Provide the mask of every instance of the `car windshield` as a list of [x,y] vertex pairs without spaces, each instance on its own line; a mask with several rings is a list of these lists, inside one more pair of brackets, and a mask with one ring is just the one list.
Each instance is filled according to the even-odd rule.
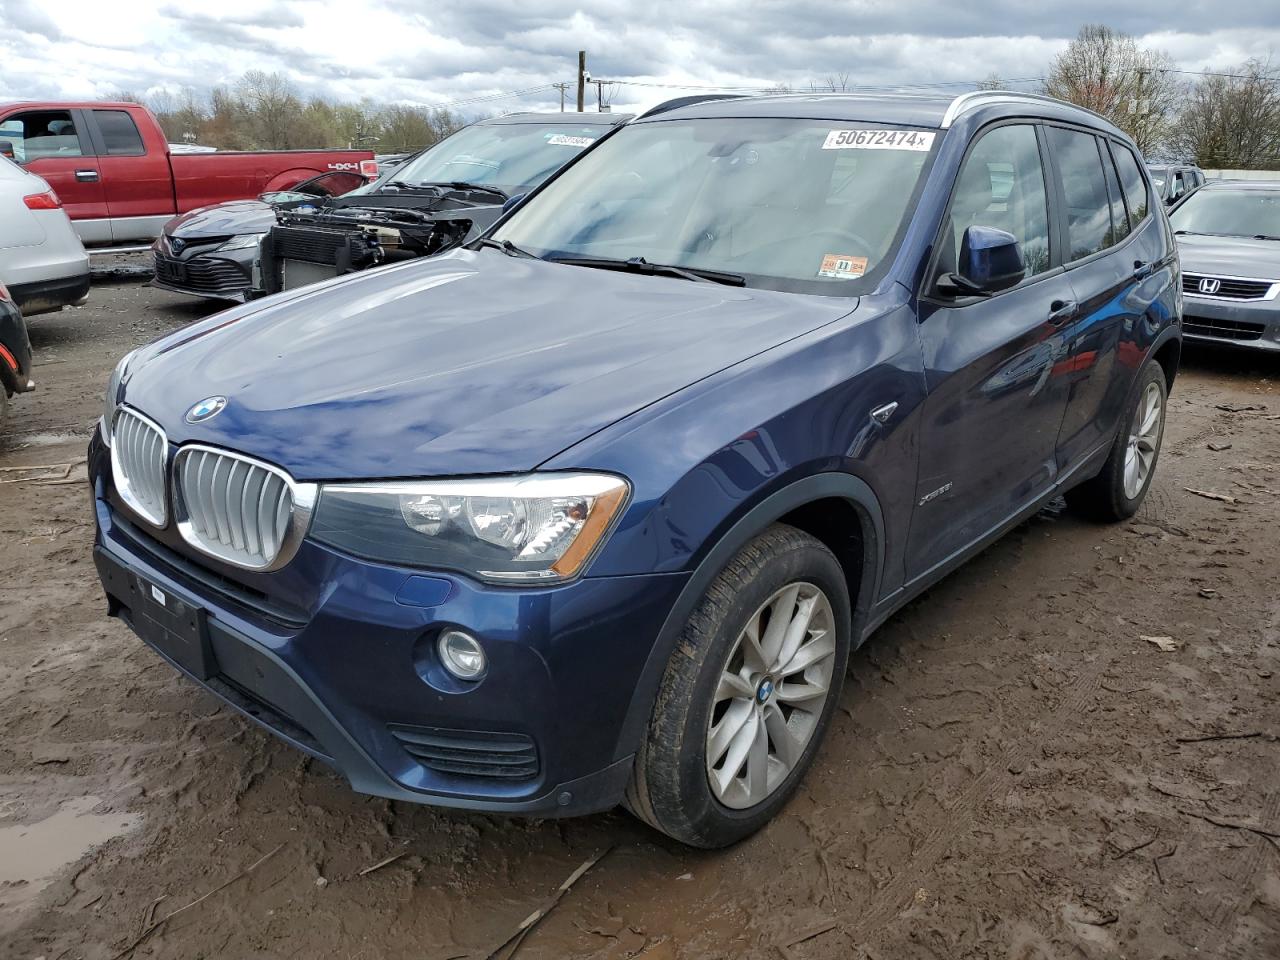
[[1197,191],[1169,215],[1174,231],[1183,233],[1272,238],[1280,237],[1280,190],[1211,189]]
[[652,121],[627,126],[571,167],[504,223],[493,236],[541,257],[567,261],[579,258],[661,265],[732,274],[752,286],[841,296],[854,294],[889,255],[903,229],[935,141],[934,131],[841,121],[780,118],[735,118]]
[[392,182],[412,185],[463,182],[496,187],[509,193],[538,185],[557,169],[607,132],[608,127],[567,122],[551,123],[481,123],[462,129],[405,163],[397,166],[386,176],[372,184],[354,191],[358,194],[380,189]]

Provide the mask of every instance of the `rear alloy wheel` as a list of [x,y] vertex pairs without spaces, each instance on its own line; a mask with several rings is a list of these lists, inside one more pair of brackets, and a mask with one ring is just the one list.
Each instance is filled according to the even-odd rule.
[[625,802],[630,811],[657,829],[687,844],[708,848],[726,846],[755,832],[777,813],[797,787],[812,762],[839,697],[848,658],[851,616],[847,583],[841,565],[824,545],[801,530],[776,524],[741,549],[713,581],[686,624],[664,673],[646,736],[638,752]]
[[1127,498],[1135,499],[1144,488],[1153,470],[1163,428],[1164,410],[1164,399],[1159,383],[1150,382],[1142,389],[1131,427],[1125,455],[1124,476],[1124,491]]
[[1066,499],[1073,509],[1096,519],[1109,522],[1127,519],[1136,513],[1153,480],[1161,446],[1167,407],[1167,383],[1163,368],[1154,360],[1150,360],[1141,372],[1135,401],[1121,425],[1106,461],[1098,475],[1066,492]]

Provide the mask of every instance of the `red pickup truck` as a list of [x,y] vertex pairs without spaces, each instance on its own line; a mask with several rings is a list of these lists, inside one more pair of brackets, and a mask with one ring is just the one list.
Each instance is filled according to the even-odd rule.
[[125,102],[0,102],[0,152],[45,179],[56,192],[86,247],[142,244],[156,237],[169,219],[192,209],[229,200],[252,198],[266,191],[281,190],[321,173],[336,170],[360,171],[362,162],[372,163],[373,152],[362,150],[172,153],[157,119],[143,106]]

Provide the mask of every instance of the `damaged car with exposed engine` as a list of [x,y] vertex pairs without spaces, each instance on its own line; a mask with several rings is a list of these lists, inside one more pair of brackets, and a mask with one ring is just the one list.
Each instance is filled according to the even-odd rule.
[[154,275],[152,285],[166,290],[204,298],[243,302],[264,294],[257,260],[262,237],[276,224],[276,210],[309,207],[325,197],[340,195],[368,184],[377,166],[369,168],[369,173],[346,170],[329,171],[286,190],[265,192],[254,199],[234,200],[195,209],[170,219],[152,246]]
[[479,235],[493,224],[504,211],[587,148],[630,119],[630,115],[606,113],[523,113],[479,121],[444,139],[366,187],[300,207],[276,210],[276,224],[264,237],[260,252],[262,281],[267,292],[274,293],[360,270],[443,252]]

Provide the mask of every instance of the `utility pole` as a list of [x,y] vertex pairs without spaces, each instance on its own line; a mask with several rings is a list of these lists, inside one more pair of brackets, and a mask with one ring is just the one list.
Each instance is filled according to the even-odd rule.
[[585,81],[586,71],[586,51],[579,51],[578,56],[577,100],[577,112],[584,112]]
[[567,90],[570,85],[566,82],[552,84],[554,87],[560,91],[560,112],[565,112],[565,99]]
[[603,81],[594,81],[597,87],[598,103],[598,112],[604,112],[603,106],[602,93]]

